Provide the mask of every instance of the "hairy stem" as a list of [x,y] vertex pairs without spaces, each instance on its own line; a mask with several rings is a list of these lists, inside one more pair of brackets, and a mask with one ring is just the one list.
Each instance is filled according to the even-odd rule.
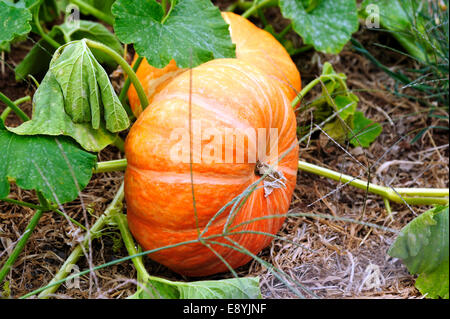
[[107,46],[101,43],[87,39],[83,39],[89,47],[98,49],[103,52],[107,54],[117,62],[122,68],[126,73],[133,84],[137,92],[142,108],[143,110],[147,107],[149,103],[147,97],[143,88],[140,82],[135,73],[129,64],[124,60],[122,56]]
[[114,22],[114,18],[113,17],[90,5],[81,0],[68,0],[72,3],[76,5],[93,16],[112,26],[113,26]]
[[49,298],[51,294],[53,294],[68,275],[83,253],[83,249],[87,248],[90,240],[91,240],[98,235],[113,215],[114,214],[122,211],[122,203],[124,196],[124,187],[122,183],[118,191],[112,201],[101,216],[97,220],[91,228],[89,232],[84,236],[83,240],[72,252],[61,267],[57,274],[53,278],[46,289],[41,292],[38,296],[40,298]]
[[304,171],[328,178],[345,183],[347,183],[352,186],[364,190],[368,190],[368,192],[379,195],[388,200],[397,203],[404,203],[418,205],[445,204],[449,203],[449,189],[438,189],[416,188],[396,188],[395,190],[388,187],[381,186],[364,181],[338,172],[315,165],[302,161],[298,161],[298,168]]

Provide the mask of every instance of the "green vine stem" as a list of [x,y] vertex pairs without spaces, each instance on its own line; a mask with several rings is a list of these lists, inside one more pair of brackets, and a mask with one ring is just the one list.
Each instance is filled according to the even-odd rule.
[[17,243],[9,257],[3,266],[0,271],[0,284],[9,272],[11,268],[24,248],[28,240],[36,226],[38,222],[42,216],[44,210],[37,210],[30,221],[26,228],[24,232]]
[[72,3],[76,5],[93,16],[112,26],[113,26],[114,22],[114,18],[98,9],[81,0],[68,0]]
[[109,161],[97,162],[95,169],[92,171],[95,173],[102,173],[107,172],[122,171],[126,169],[127,163],[126,159],[120,159],[118,160],[113,160]]
[[107,46],[101,43],[88,39],[84,39],[85,43],[91,48],[95,48],[107,54],[117,62],[122,68],[126,73],[133,84],[137,92],[142,108],[143,110],[147,107],[149,103],[147,97],[143,88],[140,82],[135,73],[129,64],[124,60],[122,56]]
[[326,80],[333,79],[338,80],[343,87],[347,92],[347,86],[342,76],[338,74],[330,74],[326,75],[322,75],[308,83],[297,95],[292,101],[291,104],[292,107],[295,108],[312,88],[318,84]]
[[56,49],[58,49],[61,45],[52,38],[46,34],[42,27],[40,23],[39,16],[39,10],[40,6],[38,6],[35,13],[33,17],[35,25],[39,34],[40,34],[42,38]]
[[[7,109],[1,114],[1,118],[3,122],[7,119],[6,118],[11,110],[24,122],[29,120],[30,119],[18,106],[20,103],[31,100],[29,96],[28,96],[15,101],[14,102],[12,101],[2,93],[0,91],[0,101],[1,101],[7,105]],[[8,110],[9,107],[9,112]]]
[[[131,110],[125,102],[127,97],[127,95],[131,82],[129,77],[126,78],[126,79],[119,95],[119,99],[122,104],[122,105],[126,106],[128,115],[129,114],[133,114]],[[139,56],[136,60],[132,68],[135,73],[136,73],[140,65],[143,60],[143,56]]]
[[[126,216],[122,213],[116,213],[113,219],[116,223],[118,227],[122,237],[122,239],[128,252],[129,256],[132,256],[138,254],[138,252],[135,246],[133,238],[129,230]],[[146,283],[149,279],[151,277],[148,273],[143,263],[142,256],[138,256],[131,259],[138,273],[139,281],[141,283]]]
[[28,116],[17,106],[23,103],[31,100],[30,96],[26,96],[18,99],[13,102],[8,98],[0,92],[0,100],[2,100],[7,106],[5,110],[1,113],[0,118],[3,122],[5,122],[7,117],[12,110],[13,112],[13,108],[11,108],[11,106],[10,101],[13,105],[13,107],[15,107],[21,115],[19,115],[15,110],[15,112],[23,121],[27,121],[26,118],[28,118]]
[[18,241],[5,263],[0,270],[0,284],[4,280],[8,273],[20,254],[23,250],[27,242],[38,223],[44,212],[49,210],[49,206],[47,202],[40,192],[37,193],[41,206],[43,206],[43,209],[38,209],[34,214],[27,226],[24,232]]
[[382,196],[383,198],[396,203],[404,203],[417,205],[446,204],[449,202],[449,189],[441,188],[432,189],[424,188],[397,188],[393,189],[388,187],[381,186],[374,184],[328,169],[302,161],[298,161],[298,168],[304,171],[345,183],[347,183],[352,186],[364,190],[368,190],[368,192]]
[[259,0],[261,1],[255,0],[250,8],[247,9],[241,16],[245,18],[247,18],[256,13],[257,13],[258,9],[262,8],[273,7],[277,6],[278,4],[278,0]]
[[121,212],[123,207],[122,202],[124,198],[124,187],[123,181],[115,196],[104,212],[97,220],[84,237],[83,241],[75,248],[48,285],[49,287],[41,292],[38,297],[41,298],[49,298],[58,288],[61,285],[57,283],[66,278],[71,271],[73,267],[82,255],[84,249],[88,248],[89,241],[98,236],[106,224],[110,221],[112,216],[118,212]]

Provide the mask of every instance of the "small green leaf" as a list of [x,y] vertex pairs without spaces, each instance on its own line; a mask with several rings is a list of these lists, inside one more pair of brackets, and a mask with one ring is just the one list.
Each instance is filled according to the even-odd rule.
[[353,131],[348,134],[349,139],[351,144],[356,147],[361,146],[366,148],[369,147],[372,142],[381,134],[382,130],[382,126],[378,123],[376,123],[369,119],[365,117],[363,113],[359,111],[355,111],[353,119]]
[[[123,49],[117,37],[101,24],[96,22],[80,20],[79,24],[69,23],[64,23],[60,25],[55,25],[48,35],[59,43],[68,42],[85,38],[90,39],[105,44],[123,56]],[[35,75],[44,75],[48,69],[50,61],[55,50],[54,47],[47,43],[44,39],[40,39],[34,46],[20,63],[15,67],[16,80],[23,80],[28,74]],[[96,49],[92,49],[91,51],[99,62],[105,64],[112,69],[116,68],[117,64],[113,59],[104,53]]]
[[24,3],[20,2],[16,3],[12,3],[8,1],[0,1],[0,44],[4,45],[4,43],[13,41],[17,37],[26,35],[31,31],[31,27],[30,23],[32,16],[28,9],[24,5]]
[[261,298],[259,283],[258,277],[244,277],[242,278],[235,278],[219,280],[213,280],[189,282],[185,282],[165,281],[168,283],[162,283],[158,281],[149,281],[146,288],[140,290],[129,299],[145,299],[152,298],[175,299],[256,299]]
[[50,64],[50,72],[53,74],[60,85],[65,99],[64,103],[66,112],[72,119],[74,123],[83,123],[90,122],[94,129],[98,129],[100,124],[100,116],[103,114],[107,129],[114,133],[127,129],[130,123],[126,112],[119,100],[110,82],[107,74],[92,54],[89,48],[83,40],[71,42],[59,48],[55,53]]
[[169,11],[169,15],[165,17],[164,12],[160,4],[154,0],[137,0],[131,1],[117,0],[112,7],[112,11],[115,16],[114,30],[121,41],[125,43],[133,43],[137,53],[145,57],[151,65],[160,68],[165,67],[173,58],[180,68],[193,67],[215,58],[235,58],[235,46],[231,41],[228,24],[224,21],[218,8],[213,5],[209,0],[181,0],[172,2],[173,8]]
[[[280,0],[280,8],[282,13],[285,18],[292,20],[293,28],[302,38],[305,44],[312,44],[316,50],[326,53],[331,53],[335,54],[339,53],[350,39],[352,34],[357,31],[359,26],[357,13],[356,0],[328,0],[316,1],[294,0]],[[309,7],[304,7],[306,3]]]
[[418,288],[423,294],[428,293],[431,298],[439,296],[443,298],[448,298],[449,294],[449,274],[448,270],[449,260],[449,206],[438,206],[425,212],[414,219],[403,228],[388,252],[390,256],[402,259],[411,274],[419,274],[416,284]]
[[9,186],[8,179],[13,179],[20,188],[27,189],[34,189],[40,191],[46,199],[54,203],[63,203],[71,201],[78,197],[79,193],[88,183],[92,175],[92,171],[96,163],[96,156],[80,149],[69,139],[63,137],[35,136],[22,136],[9,132],[5,127],[2,121],[0,121],[0,145],[4,146],[0,155],[0,198],[6,197],[9,193]]
[[86,151],[98,152],[110,144],[116,139],[116,135],[107,130],[103,122],[101,122],[99,129],[93,129],[90,123],[74,123],[64,109],[64,98],[61,88],[53,75],[50,71],[44,78],[34,95],[33,100],[33,110],[32,119],[15,128],[6,128],[10,131],[22,135],[36,135],[40,134],[57,136],[58,135],[66,135],[74,138]]

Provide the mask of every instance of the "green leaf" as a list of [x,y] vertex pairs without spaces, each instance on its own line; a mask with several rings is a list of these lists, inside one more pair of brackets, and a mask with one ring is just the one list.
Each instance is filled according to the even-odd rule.
[[382,126],[378,123],[376,123],[369,119],[365,117],[363,113],[359,111],[355,111],[353,119],[353,131],[348,134],[348,138],[350,139],[350,143],[355,147],[360,146],[367,148],[382,132]]
[[133,1],[117,0],[112,7],[112,11],[115,16],[114,29],[119,39],[125,43],[133,43],[138,54],[144,56],[151,65],[160,68],[165,67],[173,58],[180,68],[193,67],[216,58],[235,58],[235,46],[231,41],[228,24],[224,21],[218,8],[213,5],[209,0],[185,0],[173,1],[174,5],[166,17],[160,4],[154,0],[137,0]]
[[310,1],[307,8],[304,0],[280,0],[279,4],[282,13],[285,18],[292,20],[293,28],[302,38],[305,44],[312,44],[316,50],[326,53],[338,54],[343,48],[346,43],[350,40],[352,33],[356,32],[359,26],[357,13],[356,0],[332,0]]
[[33,112],[32,119],[15,128],[6,128],[10,131],[22,135],[36,135],[40,134],[57,136],[58,135],[66,135],[74,138],[86,151],[98,152],[110,144],[116,139],[116,134],[107,131],[102,121],[98,130],[92,128],[91,123],[82,123],[78,124],[74,123],[64,109],[64,99],[62,91],[58,83],[53,74],[50,71],[44,78],[34,95],[33,100]]
[[256,277],[244,277],[242,278],[235,278],[219,280],[213,280],[189,282],[177,282],[165,280],[165,283],[153,280],[148,282],[147,287],[138,291],[137,293],[130,297],[130,299],[147,299],[152,298],[175,299],[256,299],[261,297],[259,286],[259,279]]
[[[80,20],[79,24],[69,23],[66,22],[60,25],[55,25],[48,35],[59,43],[68,42],[85,38],[90,39],[105,44],[123,56],[123,49],[121,44],[115,35],[109,31],[106,27],[99,23],[90,21]],[[16,80],[23,80],[28,74],[37,75],[44,75],[48,69],[51,58],[55,50],[53,46],[47,43],[45,40],[41,39],[34,46],[22,61],[15,67]],[[92,49],[91,51],[99,62],[106,65],[112,69],[116,68],[117,64],[113,59],[104,53],[96,49]]]
[[46,199],[54,203],[63,203],[71,201],[78,197],[79,193],[88,183],[92,175],[92,171],[96,163],[96,156],[80,149],[69,139],[63,137],[33,136],[22,136],[9,132],[5,127],[2,121],[0,121],[0,143],[3,147],[0,153],[0,198],[6,197],[10,191],[8,179],[14,180],[18,186],[24,189],[34,189],[40,191]]
[[4,1],[0,1],[0,44],[5,45],[4,43],[13,41],[17,37],[26,35],[31,31],[31,27],[30,23],[32,16],[28,9],[24,7],[24,3],[20,2],[15,4],[10,2]]
[[428,6],[421,5],[421,1],[377,0],[364,0],[361,6],[360,14],[363,19],[370,18],[371,11],[367,9],[369,5],[377,5],[379,21],[380,25],[391,33],[406,50],[413,56],[422,61],[426,61],[428,56],[433,56],[433,44],[426,41],[428,38],[426,27],[428,23],[423,17]]
[[422,293],[428,293],[431,298],[438,296],[448,298],[449,278],[448,268],[449,262],[449,205],[445,206],[438,206],[425,212],[414,219],[403,228],[388,252],[390,256],[402,259],[411,274],[419,274],[416,284]]
[[435,270],[428,273],[421,273],[416,280],[415,286],[420,292],[428,298],[436,299],[440,298],[449,299],[449,260],[442,262]]
[[91,122],[93,129],[98,129],[100,125],[100,118],[102,114],[106,123],[106,128],[111,132],[115,133],[126,129],[130,124],[127,114],[116,94],[105,71],[97,61],[84,41],[80,40],[71,42],[59,48],[55,53],[50,64],[50,71],[55,77],[61,87],[65,99],[64,103],[66,112],[72,119],[76,123],[82,123]]

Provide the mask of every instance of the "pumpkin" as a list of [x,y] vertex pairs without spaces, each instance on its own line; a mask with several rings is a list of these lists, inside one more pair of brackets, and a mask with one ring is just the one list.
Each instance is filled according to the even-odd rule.
[[[278,232],[284,221],[296,183],[298,152],[295,115],[290,105],[291,96],[284,82],[280,82],[275,73],[280,71],[270,67],[264,68],[263,57],[250,59],[251,54],[243,58],[239,58],[239,52],[257,52],[257,49],[243,48],[236,42],[238,50],[237,59],[216,59],[203,64],[187,72],[180,72],[159,82],[160,86],[147,91],[151,96],[151,103],[139,116],[126,138],[125,149],[128,164],[125,174],[125,196],[127,204],[127,217],[130,230],[137,241],[146,250],[157,250],[148,257],[182,275],[198,277],[228,271],[229,267],[236,268],[249,262],[253,257],[228,247],[238,243],[238,249],[245,249],[255,255],[269,244],[273,237],[264,233],[273,234]],[[233,205],[226,205],[257,182],[257,187],[248,195],[238,201],[234,214],[230,216]],[[232,33],[232,38],[245,39],[239,23]],[[268,52],[279,44],[271,37],[261,37],[272,40],[266,44]],[[143,74],[138,74],[139,78],[152,82],[157,78]],[[178,245],[177,244],[198,239],[201,232],[205,241]],[[229,234],[223,236],[223,230],[228,225]],[[250,41],[246,44],[260,45],[259,41]],[[295,90],[299,89],[300,81],[298,76]],[[274,60],[283,59],[276,56],[270,56]],[[265,180],[258,181],[266,174]],[[269,215],[277,217],[262,218]]]
[[[277,80],[288,96],[291,100],[297,95],[301,88],[301,78],[298,70],[285,49],[271,34],[266,31],[259,28],[248,20],[232,12],[222,12],[222,16],[229,25],[232,41],[236,46],[236,58],[248,62],[262,70],[270,76]],[[176,62],[173,59],[168,65],[161,69],[156,68],[152,66],[144,59],[141,63],[136,73],[142,84],[150,103],[154,94],[160,91],[172,78],[185,71],[185,69],[180,69],[176,66]],[[132,110],[136,117],[142,112],[139,99],[135,89],[132,84],[128,92],[129,102]],[[138,57],[137,53],[133,60],[133,65]]]

